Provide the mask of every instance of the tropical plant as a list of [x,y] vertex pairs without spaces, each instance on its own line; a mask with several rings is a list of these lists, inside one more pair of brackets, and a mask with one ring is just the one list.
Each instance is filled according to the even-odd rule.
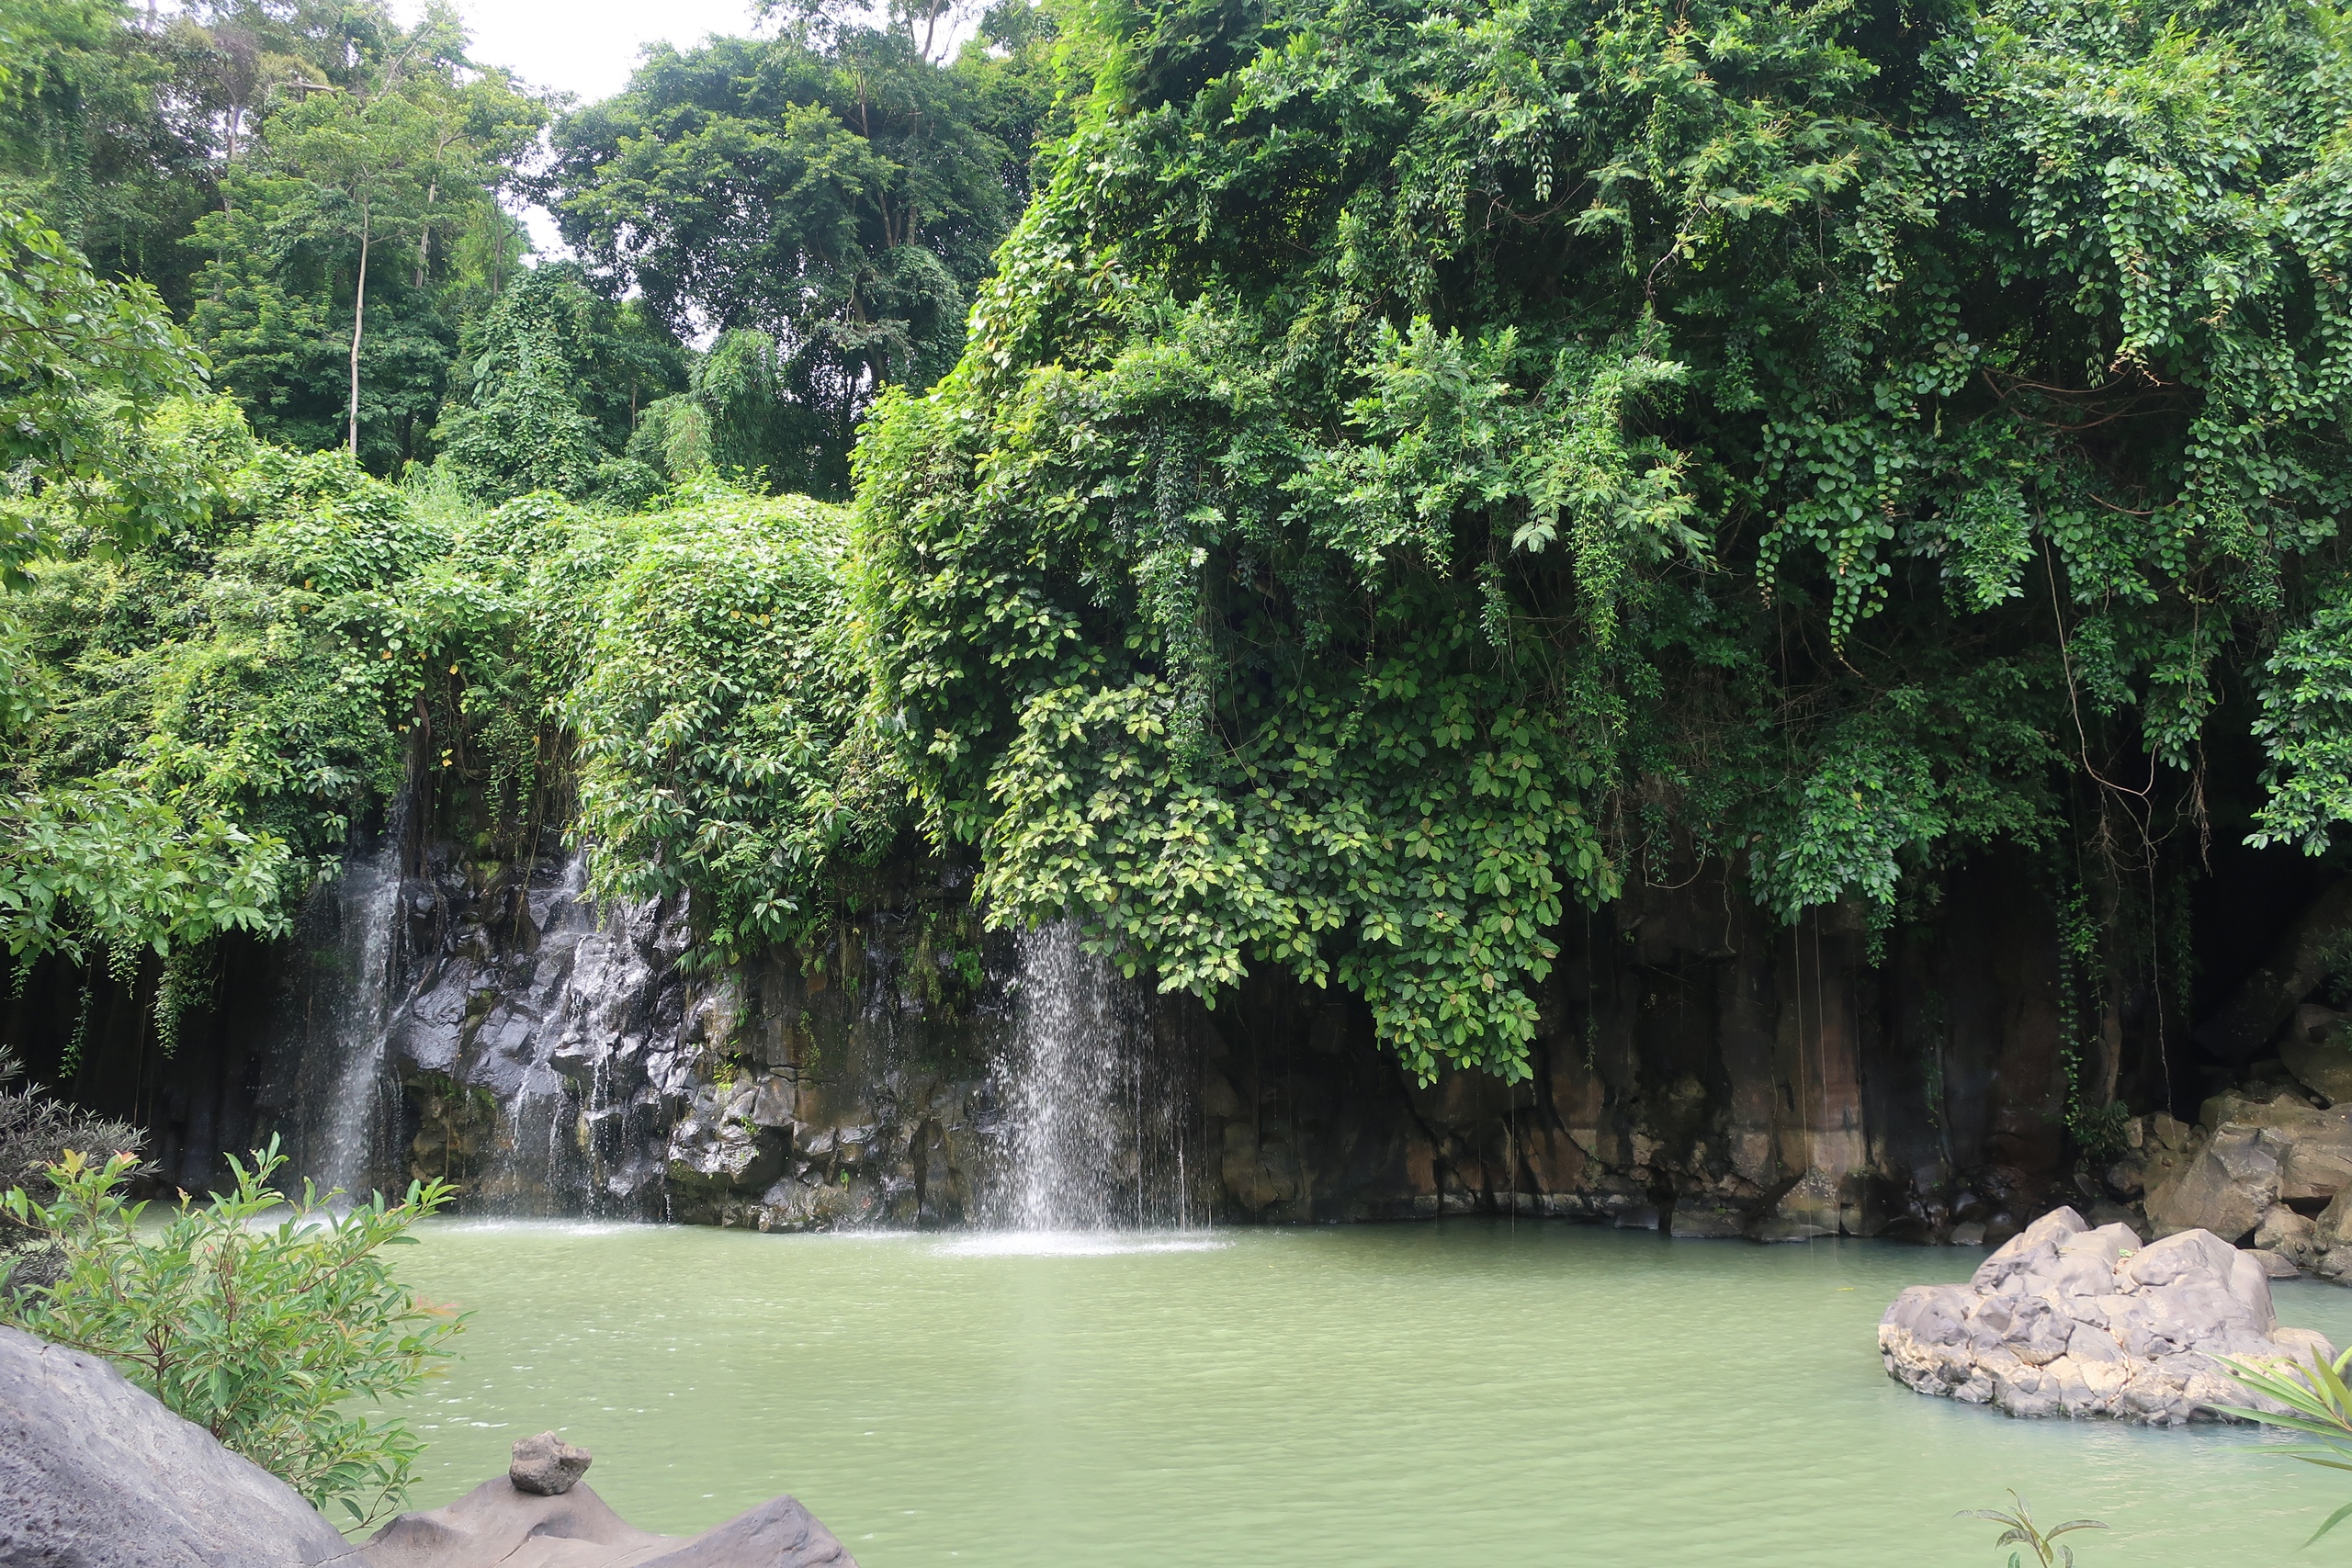
[[[65,1160],[70,1151],[101,1149],[134,1155],[144,1143],[144,1134],[130,1125],[95,1114],[45,1092],[39,1084],[17,1082],[23,1075],[22,1062],[12,1049],[0,1044],[0,1184],[47,1187],[45,1172]],[[62,1262],[57,1247],[43,1246],[41,1234],[19,1224],[0,1210],[0,1252],[30,1250],[31,1256],[18,1256],[6,1265],[17,1287],[51,1282]]]
[[0,940],[20,963],[49,952],[135,969],[141,948],[160,954],[198,946],[227,929],[275,933],[313,875],[338,862],[355,818],[390,796],[402,772],[400,723],[425,682],[400,590],[432,549],[432,538],[393,492],[338,453],[297,456],[254,443],[233,404],[216,400],[160,408],[140,435],[157,466],[187,473],[187,517],[144,548],[97,550],[85,534],[28,567],[23,586],[0,602],[0,761],[12,786],[0,811]]
[[[2346,1371],[2352,1365],[2352,1348],[2330,1360],[2313,1349],[2308,1370],[2284,1358],[2269,1361],[2229,1357],[2222,1369],[2242,1386],[2285,1407],[2283,1411],[2249,1406],[2212,1406],[2218,1413],[2321,1438],[2321,1446],[2288,1450],[2287,1456],[2329,1470],[2352,1472],[2352,1389],[2347,1389]],[[2313,1543],[2352,1515],[2352,1502],[2332,1512],[2305,1544]]]
[[39,1084],[17,1084],[23,1076],[23,1063],[11,1048],[0,1044],[0,1181],[14,1186],[28,1184],[64,1160],[70,1149],[134,1152],[144,1143],[144,1134],[131,1125],[96,1115],[44,1092]]
[[56,549],[61,527],[90,528],[99,548],[136,544],[193,518],[200,509],[201,477],[160,457],[144,437],[146,422],[164,400],[201,390],[203,361],[164,312],[152,287],[100,279],[79,252],[29,214],[0,209],[0,587],[20,585],[26,562]]
[[[2075,1558],[2071,1546],[2055,1544],[2057,1537],[2075,1530],[2109,1529],[2103,1522],[2092,1519],[2072,1519],[2043,1531],[2032,1522],[2027,1502],[2015,1491],[2010,1492],[2013,1506],[2010,1510],[1979,1509],[1963,1511],[1954,1517],[1989,1520],[2006,1527],[1995,1543],[1996,1549],[2016,1545],[2032,1552],[2038,1568],[2073,1568]],[[2011,1551],[2007,1568],[2025,1568],[2025,1551]]]
[[446,1183],[413,1184],[398,1203],[379,1192],[339,1211],[309,1184],[295,1201],[268,1185],[285,1161],[274,1142],[245,1163],[231,1158],[235,1186],[199,1203],[183,1199],[159,1226],[141,1223],[147,1204],[125,1202],[120,1190],[136,1156],[71,1152],[47,1173],[57,1196],[46,1202],[17,1186],[0,1201],[10,1220],[51,1240],[65,1255],[55,1281],[14,1289],[8,1255],[0,1253],[0,1319],[51,1342],[105,1358],[173,1410],[286,1481],[317,1506],[340,1506],[356,1524],[366,1524],[401,1503],[422,1443],[397,1416],[370,1415],[364,1407],[408,1397],[435,1369],[463,1320],[423,1303],[395,1279],[384,1249],[412,1243],[411,1226],[451,1200]]

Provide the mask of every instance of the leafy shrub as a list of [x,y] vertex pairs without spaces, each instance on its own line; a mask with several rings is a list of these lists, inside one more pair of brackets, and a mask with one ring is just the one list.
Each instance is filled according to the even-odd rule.
[[760,942],[809,939],[830,916],[826,896],[842,864],[887,848],[895,833],[899,790],[854,728],[865,692],[850,633],[841,560],[847,529],[841,510],[799,497],[763,499],[707,482],[687,487],[680,507],[639,521],[632,551],[615,570],[597,606],[594,632],[561,709],[577,739],[578,834],[591,845],[594,887],[602,897],[647,898],[692,890],[707,956],[732,958]]
[[[44,1092],[38,1084],[17,1085],[23,1073],[22,1062],[11,1049],[0,1044],[0,1183],[48,1189],[45,1172],[66,1158],[69,1150],[104,1149],[131,1155],[142,1145],[145,1135],[136,1127],[96,1115]],[[51,1282],[60,1263],[56,1247],[43,1245],[43,1235],[18,1224],[0,1210],[0,1248],[32,1252],[9,1261],[15,1281],[21,1285]]]
[[400,1504],[422,1443],[397,1417],[374,1417],[348,1407],[408,1396],[444,1357],[462,1320],[423,1303],[396,1280],[382,1250],[412,1242],[409,1227],[452,1198],[446,1183],[413,1184],[398,1204],[379,1194],[337,1214],[308,1183],[294,1204],[267,1183],[285,1160],[274,1143],[247,1164],[232,1159],[235,1187],[198,1205],[185,1198],[160,1226],[141,1224],[145,1203],[125,1203],[119,1190],[135,1159],[119,1153],[97,1164],[74,1151],[48,1172],[57,1197],[45,1203],[17,1186],[0,1202],[13,1222],[51,1238],[65,1255],[54,1282],[18,1287],[0,1253],[0,1319],[51,1342],[105,1358],[170,1408],[288,1482],[318,1507],[339,1506],[363,1525]]

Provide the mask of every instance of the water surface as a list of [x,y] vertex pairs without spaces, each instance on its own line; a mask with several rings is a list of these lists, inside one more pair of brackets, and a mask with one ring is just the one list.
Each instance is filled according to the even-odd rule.
[[[1964,1278],[1982,1254],[1846,1241],[1766,1247],[1560,1225],[1474,1222],[1046,1241],[1020,1235],[769,1236],[702,1228],[445,1221],[401,1260],[421,1291],[474,1311],[459,1362],[410,1413],[431,1441],[414,1503],[436,1506],[503,1469],[512,1440],[550,1426],[596,1452],[592,1483],[628,1517],[649,1529],[690,1532],[781,1490],[797,1494],[869,1567],[1493,1568],[1574,1563],[1904,1568],[1996,1564],[1992,1527],[1951,1517],[2021,1489],[2044,1522],[2089,1514],[2114,1532],[2073,1537],[2085,1568],[2285,1564],[2352,1481],[2281,1459],[2277,1437],[2240,1429],[2153,1432],[2096,1423],[2023,1422],[1912,1394],[1883,1375],[1875,1323],[1902,1284]],[[2352,1342],[2352,1292],[2297,1281],[2279,1289],[2280,1317]]]

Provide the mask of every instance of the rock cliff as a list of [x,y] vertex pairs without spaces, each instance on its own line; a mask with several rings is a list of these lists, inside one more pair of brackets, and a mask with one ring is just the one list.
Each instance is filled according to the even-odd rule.
[[[1519,1212],[1709,1236],[1891,1235],[2000,1242],[2058,1200],[2107,1200],[2062,1166],[2064,1073],[2052,934],[2044,905],[2017,897],[2015,870],[1993,864],[1956,878],[1931,935],[1878,953],[1859,912],[1823,911],[1784,927],[1706,879],[1569,919],[1525,1080],[1456,1072],[1417,1085],[1374,1038],[1367,1011],[1351,997],[1261,969],[1215,1006],[1134,990],[1118,1009],[1139,1057],[1173,1080],[1171,1151],[1184,1213],[1229,1221],[1332,1221]],[[445,845],[415,845],[398,887],[371,1178],[447,1175],[480,1206],[767,1226],[946,1225],[1002,1217],[1007,1156],[1022,1111],[1005,1079],[1025,985],[1019,943],[978,929],[962,867],[907,862],[883,874],[816,952],[772,952],[730,970],[692,967],[687,911],[673,906],[597,911],[581,900],[580,864],[551,840],[534,863],[484,869]],[[325,909],[306,942],[245,960],[246,1021],[195,1028],[142,1106],[182,1186],[204,1180],[202,1147],[235,1147],[274,1131],[313,1145],[327,1077],[315,1058],[351,1048],[321,1022],[350,987],[347,931],[366,911]]]

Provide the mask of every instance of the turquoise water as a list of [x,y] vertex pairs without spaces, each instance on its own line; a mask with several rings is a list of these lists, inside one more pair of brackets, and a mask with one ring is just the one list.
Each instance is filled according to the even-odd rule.
[[[2239,1428],[2154,1432],[2091,1423],[2026,1423],[1911,1394],[1883,1375],[1874,1325],[1903,1284],[1964,1278],[1982,1254],[1846,1241],[1768,1247],[1522,1222],[1232,1231],[1069,1245],[1004,1236],[776,1236],[695,1228],[449,1221],[430,1227],[401,1268],[424,1293],[473,1310],[458,1364],[409,1411],[431,1442],[414,1504],[433,1506],[503,1471],[512,1440],[551,1426],[596,1453],[591,1483],[641,1527],[691,1532],[779,1490],[797,1494],[868,1567],[1148,1568],[1505,1568],[1514,1564],[1998,1565],[1991,1526],[1951,1517],[2021,1490],[2043,1522],[2092,1515],[2113,1531],[2071,1536],[2085,1568],[2315,1562],[2352,1548],[2296,1551],[2352,1482],[2281,1458],[2277,1438]],[[2278,1291],[2281,1317],[2352,1343],[2352,1292],[2295,1281]]]

